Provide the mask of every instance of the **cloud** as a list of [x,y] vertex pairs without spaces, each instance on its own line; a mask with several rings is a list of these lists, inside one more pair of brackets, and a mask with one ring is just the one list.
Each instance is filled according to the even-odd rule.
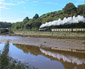
[[31,1],[34,3],[38,3],[40,1],[35,0]]
[[10,9],[4,6],[0,6],[0,9]]
[[28,1],[30,0],[26,0],[24,1]]
[[25,1],[20,1],[16,3],[18,4],[16,5],[23,4],[25,3]]
[[6,1],[4,0],[0,0],[0,2]]
[[83,1],[84,3],[85,0],[76,0],[80,2],[81,1]]
[[[28,0],[22,0],[16,1],[16,3],[5,2],[5,0],[0,0],[0,5],[9,6],[15,6],[26,3],[26,1],[30,1]],[[14,0],[10,0],[13,2],[14,2]]]
[[53,2],[47,2],[47,4],[57,5],[57,3]]
[[14,6],[16,4],[10,3],[0,2],[0,5],[10,6]]
[[10,9],[6,7],[9,6],[14,6],[16,4],[10,3],[5,2],[5,0],[0,0],[0,9]]
[[0,9],[5,8],[4,6],[0,6]]
[[[26,3],[28,1],[30,0],[16,0],[17,1],[14,0],[10,0],[10,2],[6,2],[6,0],[0,0],[0,9],[10,9],[6,7],[11,6],[16,6]],[[13,2],[15,1],[15,3]]]
[[10,3],[5,2],[5,0],[4,0],[0,0],[0,5],[11,6],[16,5],[12,3]]
[[33,0],[31,1],[33,6],[37,6],[39,3],[39,1],[35,0]]

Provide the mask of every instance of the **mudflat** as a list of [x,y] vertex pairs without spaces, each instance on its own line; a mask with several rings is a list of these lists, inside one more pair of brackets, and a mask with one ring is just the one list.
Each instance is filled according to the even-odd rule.
[[49,47],[56,48],[61,48],[64,49],[62,48],[67,49],[72,49],[85,50],[85,40],[75,39],[64,39],[50,38],[46,38],[32,37],[28,37],[16,36],[2,35],[0,35],[0,42],[6,42],[8,40],[13,43],[16,44],[22,44],[26,45],[39,46]]

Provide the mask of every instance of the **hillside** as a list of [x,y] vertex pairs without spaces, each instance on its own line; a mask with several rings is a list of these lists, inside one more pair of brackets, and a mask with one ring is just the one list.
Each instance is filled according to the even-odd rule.
[[78,7],[74,7],[76,6],[72,3],[68,3],[62,10],[48,13],[41,16],[39,17],[42,19],[42,23],[48,22],[51,21],[56,20],[60,18],[63,19],[64,17],[68,17],[80,15],[85,16],[85,4],[79,5]]
[[[43,15],[39,17],[39,15],[38,14],[35,14],[35,16],[32,19],[30,19],[27,17],[22,22],[17,22],[13,24],[12,29],[14,29],[14,30],[38,30],[41,24],[47,23],[46,22],[53,21],[53,20],[58,20],[59,18],[63,19],[64,17],[77,16],[77,15],[82,15],[82,16],[85,16],[85,4],[79,5],[78,7],[75,7],[75,5],[73,3],[69,3],[62,10],[52,12],[44,14]],[[83,25],[81,26],[82,27]],[[81,23],[82,24],[82,23]],[[74,24],[75,25],[75,24]],[[80,24],[79,24],[80,25]],[[73,25],[72,26],[73,26]],[[85,26],[85,25],[84,26]],[[74,27],[75,27],[75,26]]]

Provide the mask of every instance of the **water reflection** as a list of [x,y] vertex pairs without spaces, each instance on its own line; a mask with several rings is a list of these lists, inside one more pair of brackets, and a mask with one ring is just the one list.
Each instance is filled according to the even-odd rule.
[[[39,69],[85,69],[85,54],[78,53],[66,52],[62,51],[58,51],[50,49],[45,48],[41,48],[34,46],[23,45],[15,44],[13,45],[11,42],[10,45],[9,54],[7,54],[15,59],[19,59],[17,60],[24,62],[29,63],[33,66]],[[5,44],[6,43],[1,43],[0,46],[0,50],[2,50]]]
[[45,57],[47,56],[44,56],[42,52],[41,52],[39,47],[31,46],[22,45],[14,44],[15,45],[11,44],[10,43],[10,47],[9,56],[14,57],[12,58],[17,59],[22,62],[31,64],[33,66],[39,69],[64,69],[64,68],[63,64],[59,61],[51,60],[52,59]]
[[25,54],[26,53],[30,52],[32,54],[37,56],[38,55],[42,55],[46,57],[47,58],[51,59],[53,62],[53,60],[61,62],[64,66],[65,69],[85,69],[85,54],[77,53],[67,52],[61,51],[57,51],[49,49],[44,49],[46,48],[43,49],[38,47],[32,46],[22,45],[16,44],[15,46],[22,50]]
[[84,69],[85,67],[84,68],[85,64],[85,55],[83,54],[76,53],[72,53],[68,52],[70,53],[62,52],[57,52],[49,50],[40,49],[42,53],[43,53],[48,56],[50,56],[50,59],[54,60],[58,60],[58,61],[62,62],[62,63],[66,69],[74,69],[76,67],[78,69]]
[[[40,49],[40,51],[46,55],[51,56],[58,59],[59,61],[61,59],[65,62],[67,62],[79,65],[85,63],[85,59],[84,58],[80,59],[79,57],[73,56],[69,54],[62,53],[56,52],[47,51],[43,49]],[[78,53],[78,55],[79,55],[79,54]]]
[[21,49],[24,53],[26,53],[30,52],[32,54],[37,56],[37,55],[41,54],[40,48],[36,46],[30,46],[26,45],[14,44],[17,48]]
[[5,43],[0,43],[0,55],[2,53]]

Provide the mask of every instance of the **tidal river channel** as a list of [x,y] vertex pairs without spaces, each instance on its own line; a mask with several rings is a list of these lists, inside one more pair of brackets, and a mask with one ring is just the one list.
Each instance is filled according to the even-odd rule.
[[[9,56],[17,60],[22,62],[23,63],[29,64],[30,65],[38,69],[85,69],[85,53],[77,53],[69,52],[61,51],[53,50],[46,48],[42,48],[38,46],[27,45],[25,42],[25,45],[21,43],[21,44],[19,43],[18,45],[17,43],[12,41],[13,40],[18,40],[19,38],[19,41],[21,37],[15,36],[17,37],[13,36],[0,36],[0,51],[3,51],[3,49],[5,45],[6,40],[11,40],[11,42],[9,44],[9,51],[8,56]],[[32,40],[29,41],[32,42]],[[30,36],[29,38],[31,38]],[[33,37],[32,38],[33,40]]]

